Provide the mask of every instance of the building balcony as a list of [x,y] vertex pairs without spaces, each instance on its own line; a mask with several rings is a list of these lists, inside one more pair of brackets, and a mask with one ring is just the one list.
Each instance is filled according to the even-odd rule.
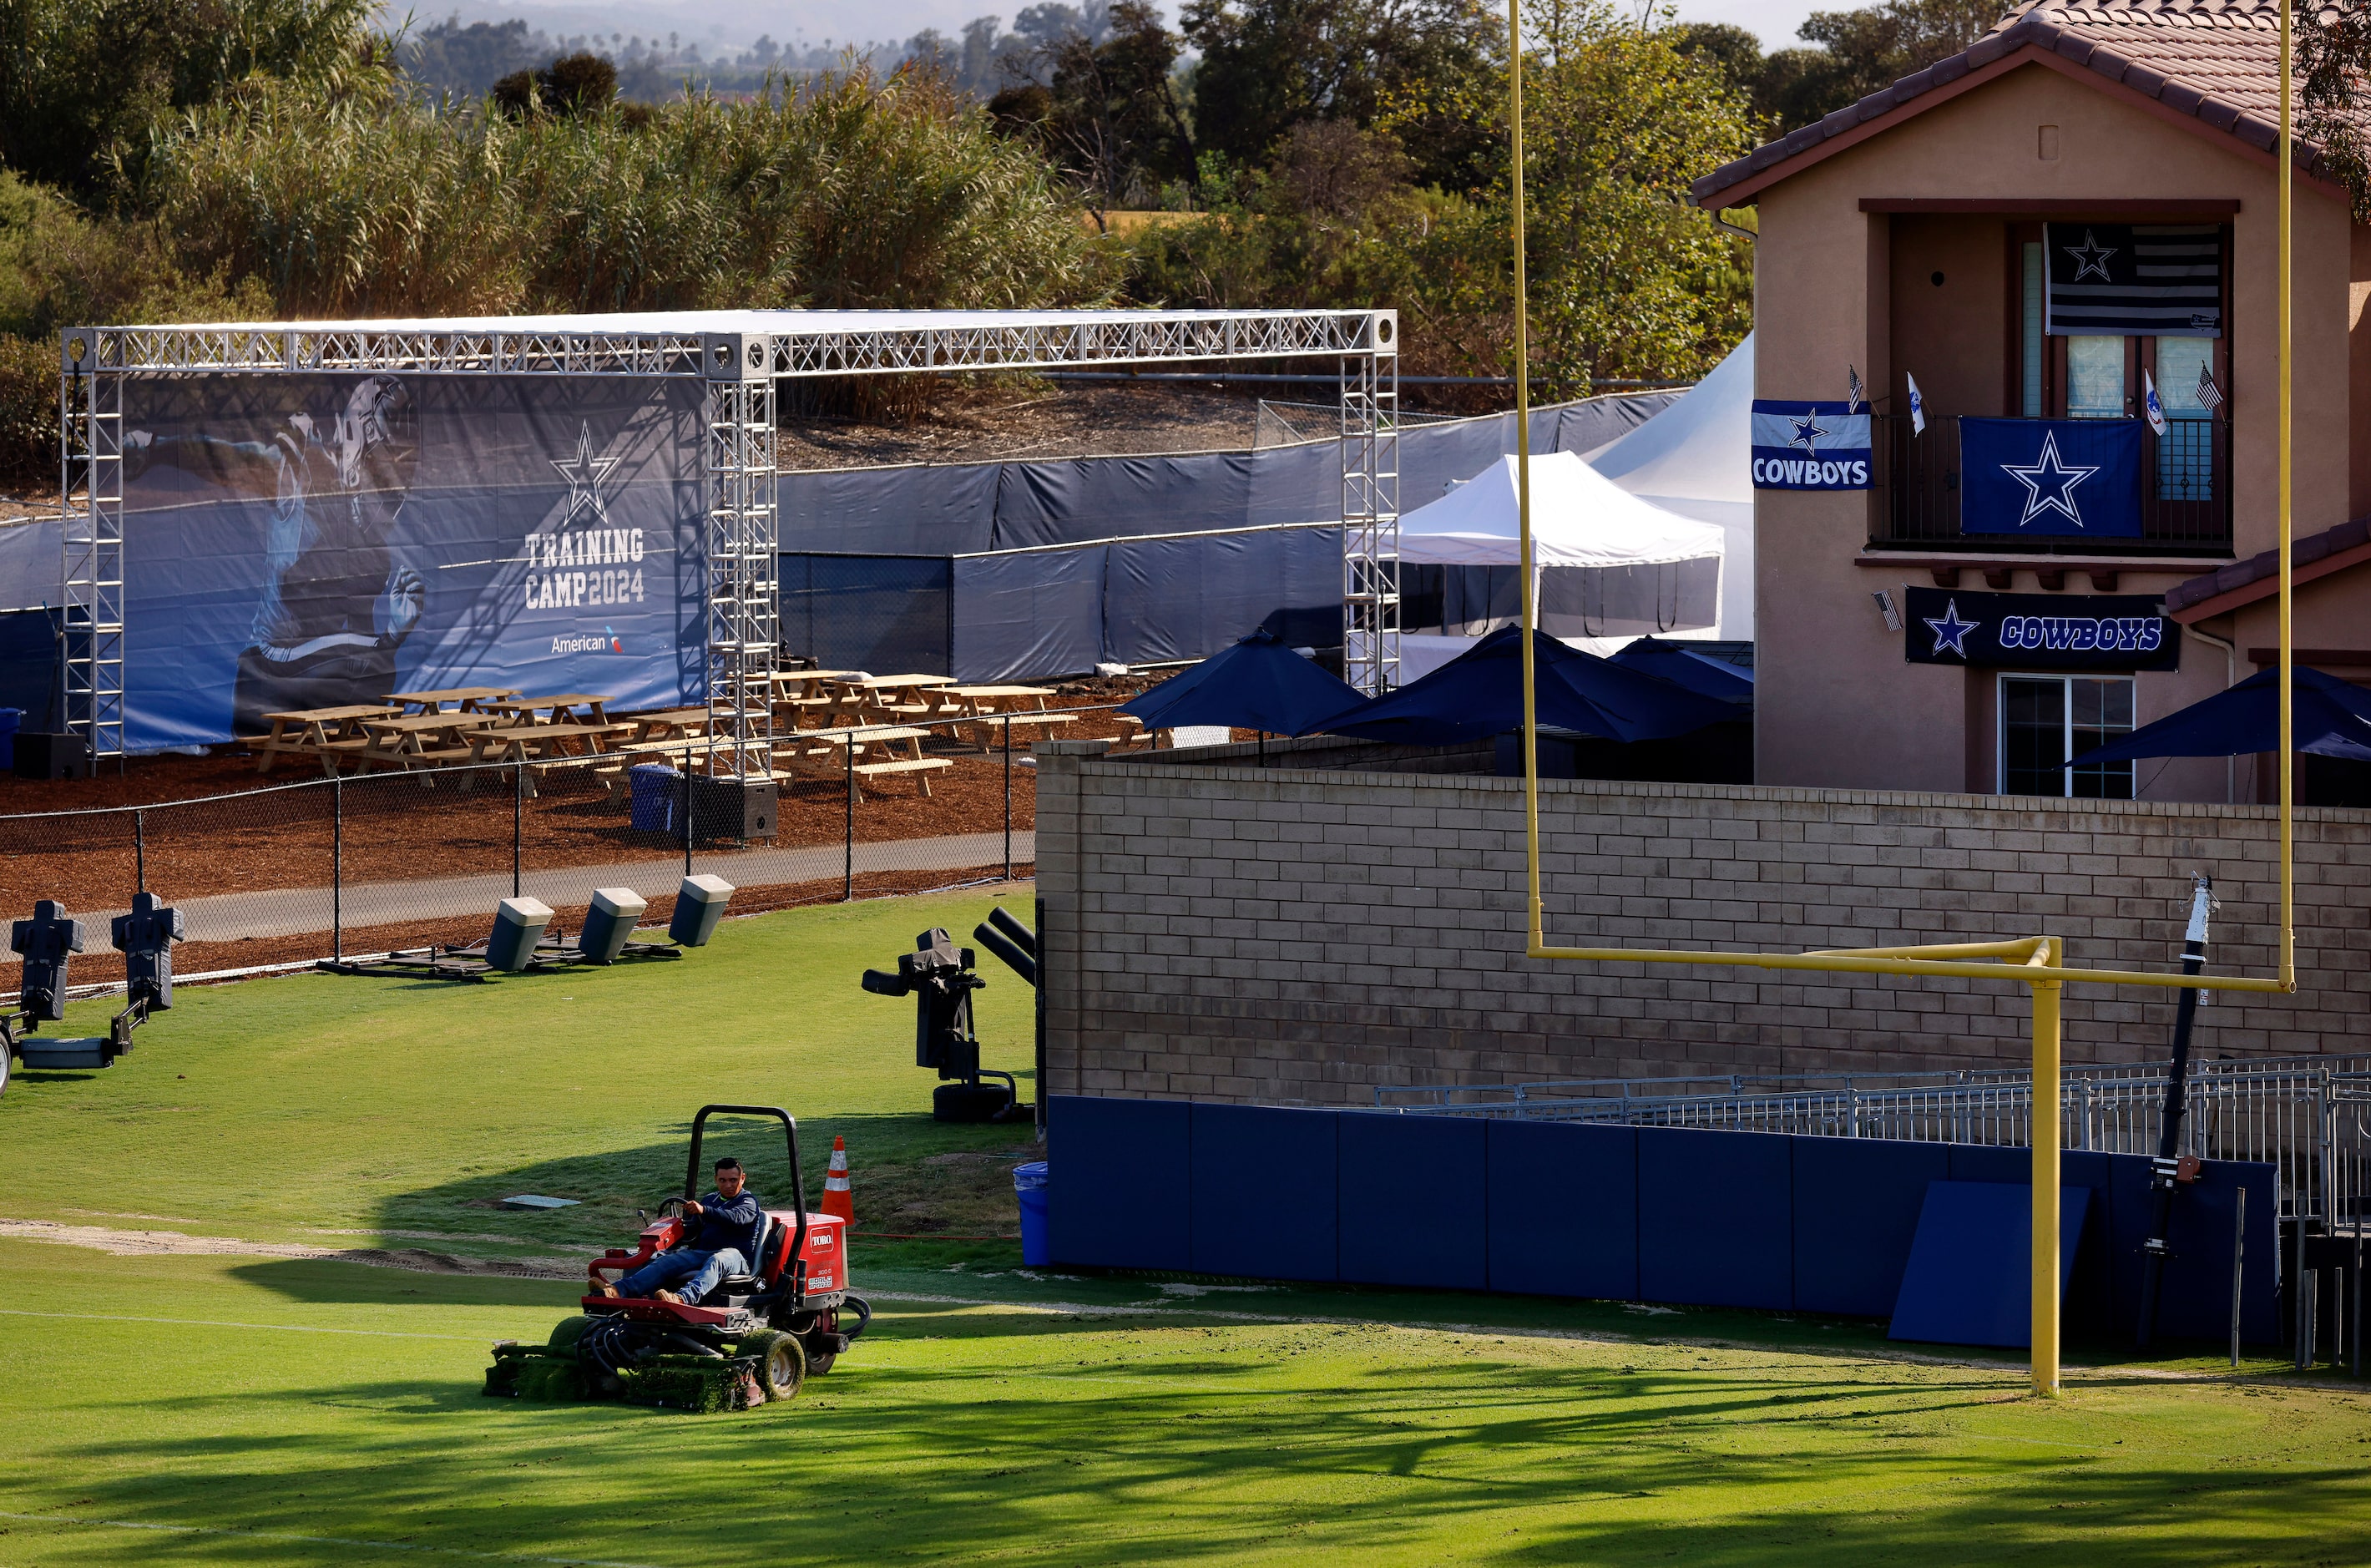
[[2137,473],[2128,482],[2138,486],[2140,536],[2099,539],[2021,533],[2014,512],[1995,517],[1969,517],[1962,481],[1960,424],[1949,416],[1930,420],[1924,434],[1914,434],[1907,415],[1873,415],[1869,544],[1872,549],[1968,552],[1987,554],[2227,557],[2232,546],[2229,424],[2222,419],[2170,419],[2164,437],[2141,426],[2142,453]]

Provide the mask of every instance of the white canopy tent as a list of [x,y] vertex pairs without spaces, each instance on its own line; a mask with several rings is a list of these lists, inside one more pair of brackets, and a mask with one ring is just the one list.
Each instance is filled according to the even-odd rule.
[[1729,540],[1721,587],[1721,638],[1749,641],[1753,635],[1754,517],[1751,469],[1751,414],[1753,393],[1753,337],[1750,334],[1709,375],[1668,407],[1617,440],[1585,455],[1591,466],[1619,487],[1663,510],[1721,527]]
[[[1643,633],[1713,638],[1720,630],[1724,529],[1667,511],[1621,489],[1571,452],[1534,455],[1531,477],[1537,616],[1540,628],[1579,648],[1606,655]],[[1413,680],[1466,650],[1476,639],[1518,619],[1521,563],[1516,459],[1507,455],[1442,497],[1400,518],[1404,680]]]

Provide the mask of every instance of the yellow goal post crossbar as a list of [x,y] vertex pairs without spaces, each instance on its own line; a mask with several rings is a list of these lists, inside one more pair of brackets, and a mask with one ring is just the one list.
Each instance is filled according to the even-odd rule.
[[[1551,946],[1544,932],[1533,632],[1536,617],[1530,477],[1527,277],[1521,0],[1508,0],[1519,524],[1524,804],[1529,958],[1565,961],[1735,967],[1750,969],[2010,981],[2030,986],[2032,1012],[2031,1375],[2037,1393],[2053,1395],[2059,1388],[2059,1187],[2061,995],[2067,983],[2255,993],[2295,993],[2295,943],[2291,376],[2294,148],[2291,72],[2282,71],[2278,181],[2277,383],[2279,951],[2276,977],[2212,976],[2065,966],[2061,938],[2052,936],[1790,953]],[[2293,60],[2291,14],[2284,5],[2280,17],[2281,60]]]

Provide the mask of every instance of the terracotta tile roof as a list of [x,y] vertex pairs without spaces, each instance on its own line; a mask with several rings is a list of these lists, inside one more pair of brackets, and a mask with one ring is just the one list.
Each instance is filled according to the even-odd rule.
[[[2278,142],[2278,0],[2115,0],[2076,6],[2052,0],[2025,0],[1973,46],[1717,169],[1694,183],[1694,196],[1702,204],[1731,186],[1931,93],[2028,45],[2038,46],[2269,153]],[[2301,145],[2299,164],[2310,173],[2322,173],[2319,150]],[[2325,19],[2338,14],[2336,6],[2324,3],[2319,12]]]
[[[2174,586],[2164,597],[2169,614],[2278,576],[2278,552],[2266,551]],[[2371,520],[2359,518],[2292,540],[2293,565],[2297,574],[2330,556],[2371,543]]]

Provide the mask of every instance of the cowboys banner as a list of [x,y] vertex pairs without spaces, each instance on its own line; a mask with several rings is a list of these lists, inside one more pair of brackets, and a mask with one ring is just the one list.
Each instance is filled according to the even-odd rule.
[[2141,422],[2134,420],[2033,420],[1960,416],[1961,533],[1968,534],[2128,538],[2140,536]]
[[1756,399],[1752,409],[1752,476],[1757,489],[1841,491],[1868,489],[1870,482],[1870,417],[1866,409],[1849,412],[1845,402]]
[[468,686],[602,694],[616,710],[676,706],[701,693],[704,570],[700,541],[700,386],[687,379],[353,375],[132,378],[124,389],[127,748],[215,743],[270,729],[265,714],[384,701],[391,692]]
[[2171,670],[2179,668],[2179,626],[2163,615],[2160,598],[2145,596],[2022,595],[1905,587],[1905,652],[1907,662],[2037,670]]
[[2047,259],[2047,333],[2051,335],[2191,336],[2218,338],[2222,331],[2223,243],[2218,226],[2144,226],[2053,223],[2045,226],[2044,250]]

